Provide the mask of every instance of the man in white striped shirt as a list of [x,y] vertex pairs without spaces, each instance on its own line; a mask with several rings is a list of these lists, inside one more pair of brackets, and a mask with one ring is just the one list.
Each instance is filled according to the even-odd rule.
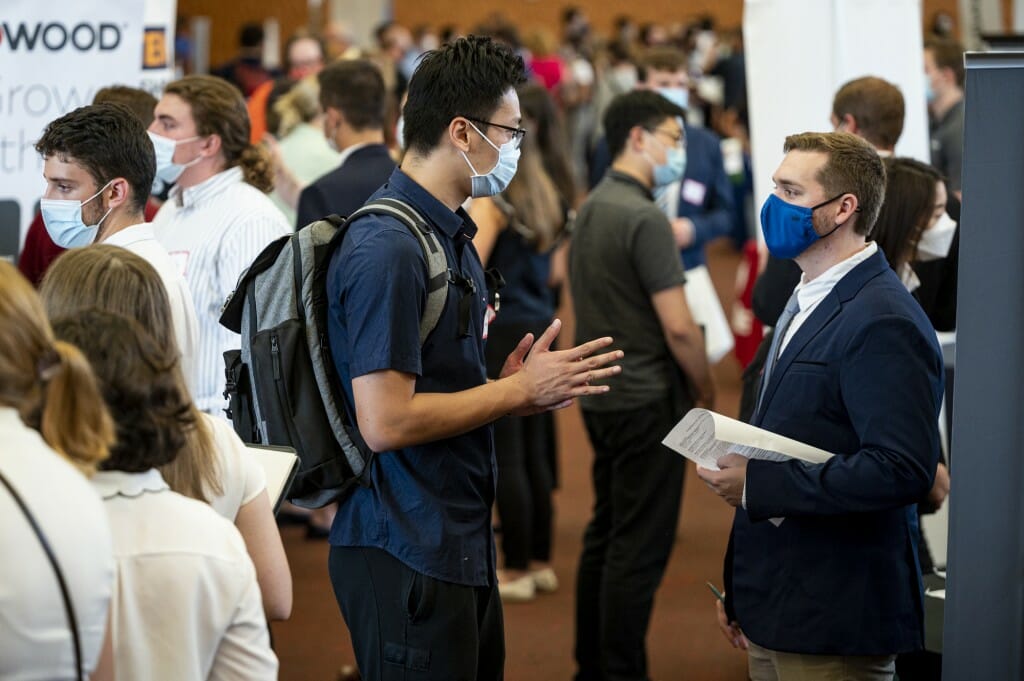
[[238,347],[239,337],[219,324],[220,309],[240,275],[267,244],[291,231],[285,217],[265,194],[272,189],[272,165],[265,150],[249,143],[250,123],[242,93],[222,79],[209,76],[189,76],[169,84],[155,110],[155,119],[149,129],[157,154],[157,177],[175,186],[153,221],[156,236],[176,261],[190,287],[195,302],[200,332],[199,347],[190,384],[194,387],[196,404],[207,413],[223,416],[224,400],[223,352]]

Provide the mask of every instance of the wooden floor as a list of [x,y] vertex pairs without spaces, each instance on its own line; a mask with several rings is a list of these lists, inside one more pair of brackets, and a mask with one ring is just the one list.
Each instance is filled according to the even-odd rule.
[[[703,485],[690,465],[687,475],[681,518],[674,551],[657,597],[648,637],[649,674],[656,681],[683,679],[691,681],[744,681],[745,657],[726,643],[715,625],[713,597],[704,583],[709,580],[721,586],[721,565],[732,515],[730,508]],[[505,606],[507,660],[505,677],[510,681],[568,681],[575,670],[572,654],[573,643],[574,581],[583,532],[592,504],[589,469],[593,458],[578,410],[574,407],[558,413],[562,489],[556,493],[555,569],[563,585],[557,593],[540,596],[531,603]],[[295,583],[295,607],[290,621],[273,625],[274,640],[281,664],[282,681],[334,680],[340,667],[353,662],[348,634],[336,604],[327,575],[327,544],[306,540],[300,528],[284,528],[283,533]],[[719,397],[717,408],[725,414],[735,414],[739,395],[738,367],[730,356],[714,370]],[[730,302],[732,276],[737,258],[724,249],[715,249],[711,273],[723,300]]]

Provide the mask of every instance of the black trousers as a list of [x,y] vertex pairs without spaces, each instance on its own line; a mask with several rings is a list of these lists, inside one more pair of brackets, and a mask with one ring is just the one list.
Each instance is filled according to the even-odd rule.
[[655,596],[675,540],[685,469],[684,458],[660,444],[680,416],[671,399],[667,399],[627,412],[584,412],[584,419],[595,453],[593,476],[595,503],[593,517],[585,532],[577,582],[575,657],[578,665],[577,681],[647,680],[645,640]]
[[523,417],[508,416],[496,421],[494,429],[495,451],[498,468],[496,504],[502,528],[501,543],[506,569],[526,570],[531,560],[548,562],[551,554],[553,513],[552,496],[554,477],[551,463],[554,435],[553,417],[549,412]]
[[505,652],[502,609],[496,586],[474,587],[445,582],[419,573],[381,549],[365,547],[332,547],[329,554],[329,573],[337,600],[350,631],[360,674],[365,681],[498,681],[502,679]]

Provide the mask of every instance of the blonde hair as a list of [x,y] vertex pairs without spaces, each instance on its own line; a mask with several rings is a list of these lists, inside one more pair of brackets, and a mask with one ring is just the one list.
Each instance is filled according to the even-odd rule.
[[[174,349],[174,354],[179,355],[165,286],[154,268],[142,258],[132,252],[110,245],[99,244],[66,252],[52,264],[42,281],[40,293],[47,312],[51,318],[72,317],[83,310],[93,308],[115,313],[134,319],[156,340],[159,346]],[[189,419],[194,425],[188,428],[186,446],[174,461],[159,468],[170,488],[181,494],[204,501],[223,492],[213,435],[194,403],[189,399]],[[172,370],[183,394],[189,395],[179,361]]]
[[304,78],[295,83],[292,87],[273,104],[273,109],[279,119],[278,127],[275,133],[279,139],[283,139],[300,124],[310,122],[320,114],[319,96],[320,92],[319,84],[316,76],[312,75]]
[[165,94],[173,94],[184,100],[189,106],[199,136],[218,135],[221,141],[221,150],[229,167],[240,166],[246,182],[267,194],[273,190],[274,173],[272,160],[268,152],[263,146],[250,144],[250,123],[245,100],[237,88],[221,78],[205,75],[190,75],[168,84],[164,90]]
[[99,463],[109,456],[109,448],[115,443],[114,427],[89,364],[76,346],[56,340],[39,297],[30,285],[13,266],[0,260],[0,397],[0,404],[17,409],[24,423],[40,432],[45,442],[87,475],[92,475]]

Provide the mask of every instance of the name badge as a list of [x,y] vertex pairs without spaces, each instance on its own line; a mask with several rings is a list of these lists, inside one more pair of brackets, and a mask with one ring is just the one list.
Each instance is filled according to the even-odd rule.
[[683,182],[682,191],[682,198],[688,203],[699,206],[703,204],[706,194],[706,185],[695,180],[691,179],[687,179]]

